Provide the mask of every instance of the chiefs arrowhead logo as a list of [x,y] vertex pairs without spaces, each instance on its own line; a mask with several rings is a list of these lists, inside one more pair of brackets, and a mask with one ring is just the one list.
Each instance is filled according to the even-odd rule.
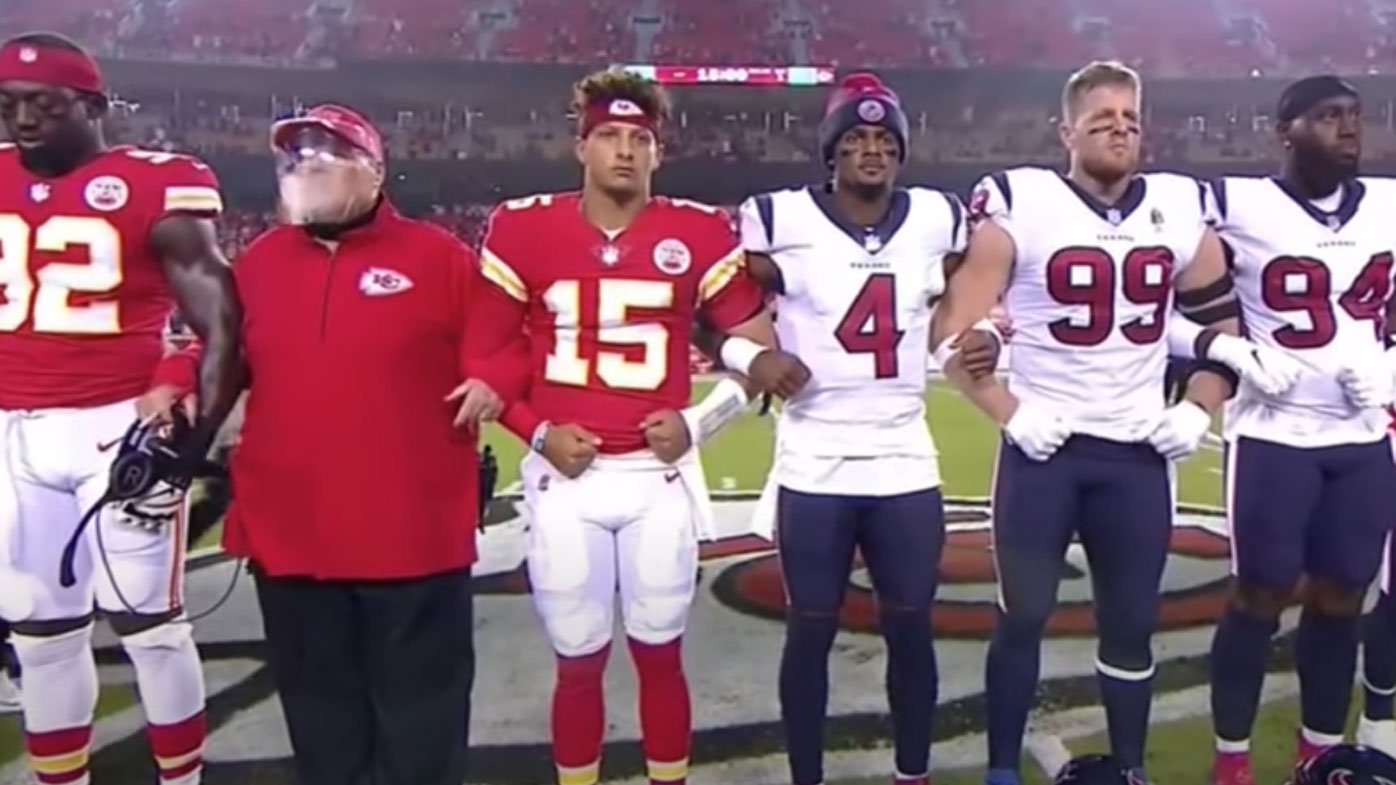
[[608,111],[610,115],[618,117],[629,117],[642,116],[646,113],[635,103],[627,99],[615,99],[609,104]]
[[385,296],[403,293],[413,287],[413,282],[403,274],[389,269],[372,267],[362,274],[359,281],[359,287],[362,293],[367,296]]

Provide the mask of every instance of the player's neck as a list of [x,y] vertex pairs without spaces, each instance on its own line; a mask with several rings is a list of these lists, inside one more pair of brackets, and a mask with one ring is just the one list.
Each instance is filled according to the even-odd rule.
[[20,156],[21,165],[32,174],[50,179],[64,176],[74,171],[100,155],[108,149],[99,134],[86,143],[58,153],[39,150],[21,151]]
[[833,200],[839,211],[856,226],[867,227],[876,226],[882,222],[890,209],[892,189],[880,187],[862,192],[857,188],[840,187],[836,185],[833,189]]
[[1111,205],[1119,201],[1124,195],[1134,177],[1130,175],[1111,182],[1102,181],[1086,172],[1082,167],[1073,164],[1068,173],[1068,178],[1084,191],[1106,205]]
[[1331,196],[1341,187],[1344,178],[1331,172],[1311,173],[1304,172],[1291,160],[1287,160],[1283,166],[1280,178],[1295,191],[1309,199],[1316,200]]
[[619,198],[600,189],[586,188],[583,192],[581,203],[582,212],[587,221],[604,232],[615,232],[628,228],[649,203],[651,198],[648,189],[636,193],[623,198]]

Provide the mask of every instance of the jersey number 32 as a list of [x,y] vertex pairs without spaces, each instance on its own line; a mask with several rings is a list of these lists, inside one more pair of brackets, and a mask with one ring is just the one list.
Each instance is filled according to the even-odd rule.
[[[102,217],[54,216],[34,227],[21,216],[14,214],[0,214],[0,312],[0,332],[11,332],[20,329],[32,313],[32,329],[38,333],[84,335],[120,333],[121,328],[118,304],[113,301],[98,301],[79,305],[70,303],[70,294],[100,295],[115,290],[123,281],[121,237],[115,227]],[[49,262],[31,274],[31,253],[36,252],[59,254],[71,252],[80,246],[87,248],[87,263]]]

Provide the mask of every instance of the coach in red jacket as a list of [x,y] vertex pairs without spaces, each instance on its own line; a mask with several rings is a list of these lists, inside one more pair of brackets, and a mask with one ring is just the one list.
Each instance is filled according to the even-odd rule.
[[271,130],[287,223],[259,237],[234,266],[245,309],[244,344],[251,381],[241,438],[232,460],[234,499],[226,525],[224,549],[251,560],[273,667],[303,785],[459,785],[463,782],[473,668],[471,575],[478,510],[477,422],[497,414],[500,394],[516,398],[527,374],[506,372],[484,361],[522,336],[491,334],[492,287],[480,286],[474,254],[445,230],[401,216],[383,195],[384,153],[380,136],[365,118],[343,107],[320,106]]

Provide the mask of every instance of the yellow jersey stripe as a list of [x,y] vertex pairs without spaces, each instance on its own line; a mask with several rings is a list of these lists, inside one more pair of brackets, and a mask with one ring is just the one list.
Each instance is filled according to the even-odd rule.
[[705,302],[713,298],[735,278],[745,265],[746,261],[744,251],[738,247],[709,269],[705,274],[699,284],[698,290],[700,303]]
[[223,208],[223,201],[217,189],[205,186],[170,186],[165,189],[165,210],[178,210],[222,212]]
[[90,752],[87,748],[77,752],[61,756],[39,757],[31,756],[31,766],[36,773],[46,775],[55,776],[81,770],[89,765]]
[[559,785],[597,785],[599,778],[600,761],[587,766],[577,767],[569,767],[557,766]]
[[484,277],[497,285],[512,297],[520,301],[526,302],[528,298],[527,287],[516,273],[501,259],[486,247],[481,254],[481,266]]
[[678,782],[686,779],[689,772],[689,762],[686,758],[680,761],[672,762],[665,762],[647,761],[647,772],[649,779],[660,782]]

